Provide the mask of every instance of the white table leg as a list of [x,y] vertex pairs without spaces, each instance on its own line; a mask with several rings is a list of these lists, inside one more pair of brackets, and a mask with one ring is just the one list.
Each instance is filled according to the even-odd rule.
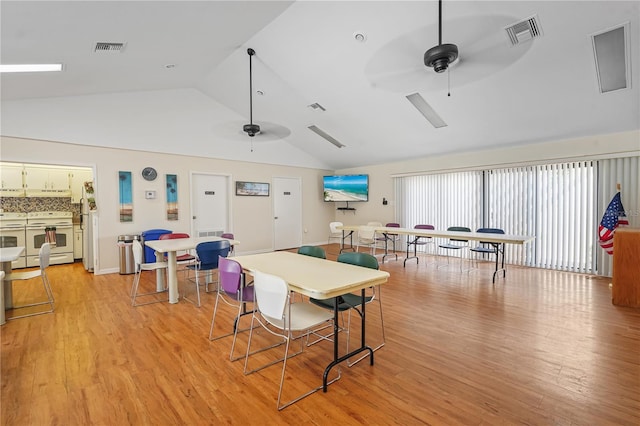
[[[162,269],[158,269],[156,272],[156,291],[164,291],[167,287],[166,288],[165,277],[165,271]],[[164,253],[162,252],[157,252],[156,250],[155,254],[156,258],[156,262],[164,262]]]
[[178,303],[179,299],[178,289],[177,266],[177,256],[176,251],[169,251],[168,254],[168,272],[167,270],[168,278],[169,302],[173,304]]
[[4,300],[4,279],[5,273],[4,271],[0,271],[0,308],[1,306],[0,313],[0,325],[4,325],[6,321],[5,317]]

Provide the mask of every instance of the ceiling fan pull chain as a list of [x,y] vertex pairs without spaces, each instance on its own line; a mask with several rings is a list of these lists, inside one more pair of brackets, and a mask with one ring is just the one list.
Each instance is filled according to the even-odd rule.
[[447,68],[448,85],[448,94],[449,98],[451,96],[450,91],[450,68]]

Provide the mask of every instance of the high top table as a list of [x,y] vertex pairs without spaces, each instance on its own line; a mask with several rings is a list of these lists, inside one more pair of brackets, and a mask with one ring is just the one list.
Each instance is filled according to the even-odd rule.
[[[204,242],[227,240],[232,245],[239,245],[240,241],[213,236],[208,237],[193,238],[183,238],[145,241],[145,245],[156,251],[156,258],[158,262],[164,261],[164,253],[167,253],[168,268],[167,272],[168,278],[169,303],[178,303],[179,299],[178,290],[177,263],[177,251],[191,250],[196,248],[197,245]],[[165,289],[163,270],[157,270],[157,291],[161,291]]]
[[[375,227],[375,232],[386,236],[391,234],[421,236],[426,237],[452,238],[473,241],[480,241],[489,243],[497,250],[496,259],[492,282],[495,282],[496,275],[499,271],[503,271],[503,277],[506,276],[506,270],[504,264],[504,248],[505,244],[513,244],[522,245],[536,238],[532,236],[471,232],[467,232],[440,230],[435,230],[408,228],[384,227]],[[344,250],[344,240],[359,229],[360,225],[343,225],[336,228],[343,230],[343,243],[340,251]],[[501,259],[501,268],[499,268],[499,256]],[[385,245],[385,256],[386,254],[386,243]],[[349,234],[344,234],[346,230]],[[353,248],[353,243],[350,247]]]
[[[374,363],[373,350],[366,345],[365,334],[365,289],[377,285],[385,284],[390,276],[388,272],[284,251],[238,256],[233,259],[238,261],[246,272],[259,271],[280,277],[286,281],[290,290],[315,299],[325,299],[334,298],[334,359],[326,368],[323,375],[323,391],[327,392],[327,380],[329,372],[334,366],[363,351],[368,351],[370,356],[370,365]],[[362,300],[362,321],[361,346],[353,351],[341,357],[338,352],[338,305],[337,296],[351,292],[361,290]]]

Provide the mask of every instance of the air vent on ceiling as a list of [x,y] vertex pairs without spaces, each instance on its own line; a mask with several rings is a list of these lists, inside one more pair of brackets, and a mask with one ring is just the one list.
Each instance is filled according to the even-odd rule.
[[99,42],[97,42],[94,49],[94,52],[112,52],[116,53],[121,52],[124,50],[126,43]]
[[308,106],[308,107],[314,110],[326,111],[326,110],[323,106],[318,103],[313,103],[309,105]]
[[332,144],[339,148],[345,147],[346,146],[325,132],[314,125],[311,125],[307,128],[317,134]]
[[512,45],[517,45],[528,40],[542,36],[542,30],[539,24],[537,14],[506,27],[505,30]]
[[630,51],[628,39],[629,31],[629,22],[623,25],[592,35],[592,42],[599,88],[601,94],[631,87],[631,65]]

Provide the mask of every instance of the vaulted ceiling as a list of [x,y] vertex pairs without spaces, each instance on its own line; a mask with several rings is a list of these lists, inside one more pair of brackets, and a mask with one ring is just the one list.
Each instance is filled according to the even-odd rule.
[[[192,1],[1,1],[1,64],[63,62],[64,70],[59,73],[2,74],[2,134],[95,145],[332,169],[336,170],[421,157],[640,129],[639,35],[640,3],[636,1],[443,1],[442,42],[457,44],[461,56],[445,73],[437,73],[423,65],[424,51],[438,44],[438,2],[434,1]],[[626,23],[632,88],[600,94],[591,36]],[[504,27],[535,16],[540,36],[512,46]],[[257,51],[253,59],[253,119],[264,131],[252,139],[241,130],[249,121],[249,47]],[[447,125],[436,129],[406,98],[417,92]],[[94,51],[97,42],[125,43],[119,52]],[[346,146],[338,148],[307,128],[314,125]]]

